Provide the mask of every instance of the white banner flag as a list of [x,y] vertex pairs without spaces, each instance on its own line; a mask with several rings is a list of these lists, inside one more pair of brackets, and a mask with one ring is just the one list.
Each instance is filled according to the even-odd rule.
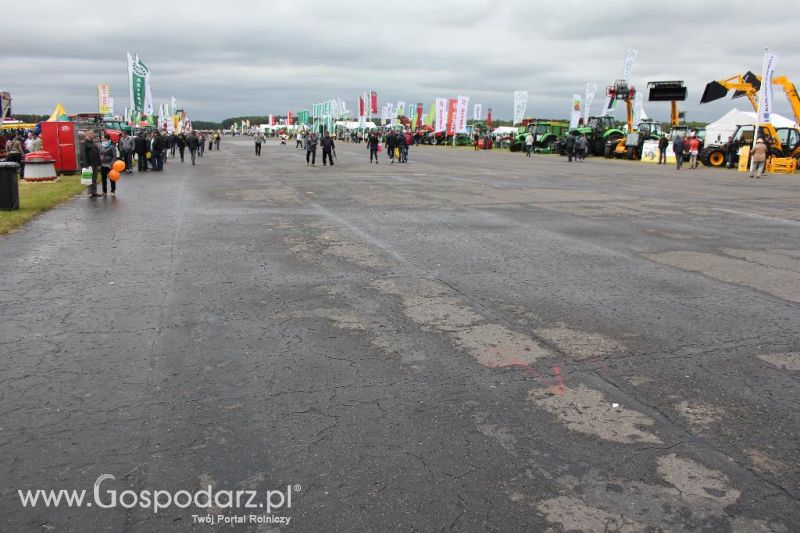
[[582,115],[582,111],[581,106],[582,102],[581,100],[581,96],[577,94],[573,94],[572,105],[570,119],[570,123],[569,128],[574,129],[578,127],[580,119]]
[[387,120],[389,119],[388,112],[388,107],[389,106],[385,105],[381,107],[381,120]]
[[458,96],[457,100],[455,121],[454,122],[454,128],[456,133],[463,133],[467,131],[467,118],[469,102],[469,97],[463,96]]
[[482,114],[482,104],[474,104],[473,116],[473,120],[477,121],[481,120]]
[[642,120],[643,108],[643,97],[641,92],[637,92],[634,97],[633,110],[633,123],[635,129]]
[[623,70],[623,78],[629,85],[632,75],[632,70],[634,61],[638,54],[638,50],[634,49],[627,49],[626,54],[625,62]]
[[435,131],[438,132],[445,131],[447,126],[447,116],[448,112],[447,107],[447,98],[436,98],[435,128]]
[[513,125],[521,122],[524,116],[526,110],[528,98],[528,91],[514,91],[514,115]]
[[588,122],[589,115],[591,103],[592,103],[597,90],[597,85],[593,83],[586,83],[585,95],[584,104],[584,123]]
[[388,118],[392,118],[393,117],[395,112],[393,103],[390,102],[386,104],[387,108],[387,112]]
[[774,70],[778,59],[777,55],[767,51],[765,53],[761,79],[761,85],[758,100],[758,119],[759,123],[770,123],[771,119],[773,95],[773,82]]

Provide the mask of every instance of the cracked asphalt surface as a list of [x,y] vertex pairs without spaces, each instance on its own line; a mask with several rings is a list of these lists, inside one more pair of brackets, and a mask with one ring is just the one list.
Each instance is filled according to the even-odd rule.
[[104,487],[119,490],[270,490],[297,484],[287,526],[248,524],[234,529],[250,531],[800,531],[800,196],[795,175],[753,180],[731,171],[689,170],[599,159],[569,164],[563,158],[428,147],[412,148],[409,165],[368,165],[365,146],[339,143],[335,168],[307,167],[300,150],[270,142],[257,160],[249,140],[223,140],[221,152],[207,152],[195,167],[170,160],[164,173],[123,176],[117,199],[75,199],[0,240],[3,289],[0,293],[0,467],[3,473],[0,526],[3,531],[166,531],[231,530],[231,526],[194,524],[195,509],[22,508],[17,489],[91,489],[100,474],[115,475]]

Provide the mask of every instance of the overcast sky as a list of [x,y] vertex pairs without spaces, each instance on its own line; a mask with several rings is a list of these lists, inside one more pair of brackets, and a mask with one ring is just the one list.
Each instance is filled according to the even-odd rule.
[[[194,120],[215,120],[242,115],[295,112],[323,99],[342,97],[352,110],[358,90],[377,90],[381,105],[386,101],[424,102],[426,108],[435,97],[471,96],[471,102],[493,108],[496,118],[511,118],[513,90],[529,90],[528,116],[568,118],[572,93],[582,94],[587,80],[603,88],[621,75],[626,47],[640,50],[633,71],[633,84],[645,90],[647,80],[685,80],[690,98],[683,105],[690,120],[711,120],[735,106],[749,110],[747,100],[698,105],[705,82],[750,70],[760,73],[764,47],[780,54],[777,71],[800,82],[800,42],[797,38],[798,3],[787,0],[667,2],[626,1],[619,2],[482,0],[328,1],[237,2],[228,0],[179,2],[91,2],[38,0],[6,3],[3,18],[3,89],[12,92],[14,112],[47,114],[61,100],[69,113],[97,110],[96,83],[109,82],[118,113],[128,102],[126,51],[136,52],[151,69],[154,104],[167,103],[172,95]],[[653,118],[668,120],[668,103],[645,103],[646,112]],[[776,112],[791,113],[781,92],[777,92]],[[598,93],[591,111],[600,110],[603,96]]]

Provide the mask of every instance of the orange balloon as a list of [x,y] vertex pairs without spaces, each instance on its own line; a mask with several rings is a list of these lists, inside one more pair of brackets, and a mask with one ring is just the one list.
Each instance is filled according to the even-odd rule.
[[112,166],[113,170],[118,171],[116,172],[121,172],[125,171],[126,167],[125,162],[121,160],[117,160],[116,162],[115,160]]
[[113,169],[108,172],[108,176],[111,180],[116,182],[120,177],[120,172],[114,169]]

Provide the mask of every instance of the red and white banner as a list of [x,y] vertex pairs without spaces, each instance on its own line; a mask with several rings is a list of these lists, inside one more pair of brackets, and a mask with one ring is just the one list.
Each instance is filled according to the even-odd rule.
[[422,127],[422,123],[423,105],[422,103],[417,103],[417,113],[416,124],[416,128],[419,129]]
[[376,92],[372,91],[370,95],[370,112],[373,113],[377,113],[378,111],[378,97]]
[[467,117],[469,102],[469,97],[463,96],[458,96],[455,117],[454,129],[456,133],[465,133],[467,130]]
[[366,106],[364,94],[360,94],[358,98],[358,116],[361,117],[365,117],[366,115]]
[[447,132],[448,135],[453,135],[455,132],[454,128],[455,122],[455,118],[457,103],[457,99],[449,99],[448,102]]
[[287,116],[287,125],[293,125],[293,115],[291,111],[288,111]]
[[487,115],[487,121],[486,119],[487,124],[487,128],[491,129],[492,127],[492,109],[490,108],[488,108]]
[[447,122],[447,99],[443,98],[436,98],[435,126],[435,131],[438,132],[445,131]]
[[273,126],[275,125],[274,116],[275,115],[271,114],[269,116],[269,126]]

